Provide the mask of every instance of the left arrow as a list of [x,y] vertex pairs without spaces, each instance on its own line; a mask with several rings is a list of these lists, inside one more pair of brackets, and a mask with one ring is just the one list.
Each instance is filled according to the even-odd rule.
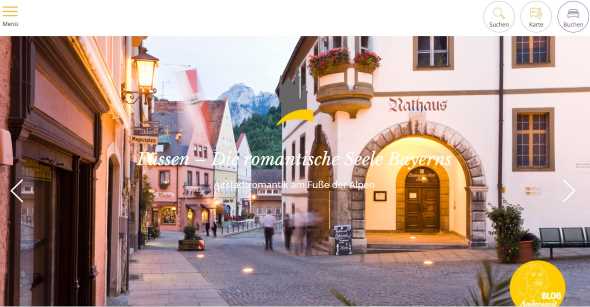
[[21,185],[23,181],[23,179],[22,179],[9,191],[22,203],[23,201],[19,195],[15,192],[15,189]]

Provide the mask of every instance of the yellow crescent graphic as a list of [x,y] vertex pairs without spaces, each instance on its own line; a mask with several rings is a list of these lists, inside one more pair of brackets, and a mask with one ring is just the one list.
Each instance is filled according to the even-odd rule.
[[276,125],[278,126],[287,121],[295,120],[312,121],[314,117],[314,113],[313,110],[309,109],[299,109],[301,110],[296,110],[289,113],[285,115],[278,121]]

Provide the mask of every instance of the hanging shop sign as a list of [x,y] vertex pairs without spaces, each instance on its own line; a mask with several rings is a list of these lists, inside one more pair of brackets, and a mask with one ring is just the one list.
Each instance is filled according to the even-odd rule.
[[151,136],[140,136],[132,135],[131,138],[131,142],[139,144],[153,145],[157,145],[158,143],[158,138],[156,135],[155,137]]
[[131,137],[131,141],[135,143],[141,144],[156,145],[158,144],[159,122],[153,121],[142,123],[142,125],[138,127],[133,127],[133,133]]
[[434,112],[445,111],[447,108],[447,100],[423,100],[419,98],[411,99],[393,98],[389,98],[389,107],[390,111],[397,112]]

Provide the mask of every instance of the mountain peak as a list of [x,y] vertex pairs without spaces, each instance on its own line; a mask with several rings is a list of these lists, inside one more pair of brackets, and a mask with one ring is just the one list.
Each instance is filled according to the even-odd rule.
[[242,83],[237,83],[233,85],[226,91],[220,95],[220,99],[227,99],[230,107],[230,112],[232,117],[233,125],[236,126],[240,124],[245,120],[255,114],[259,114],[263,115],[267,114],[270,107],[279,105],[279,101],[277,97],[274,93],[260,91],[257,95],[252,88]]

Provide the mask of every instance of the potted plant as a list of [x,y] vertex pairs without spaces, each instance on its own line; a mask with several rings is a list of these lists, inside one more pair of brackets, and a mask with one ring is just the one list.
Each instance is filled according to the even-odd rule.
[[364,51],[366,52],[359,53],[355,56],[354,61],[355,66],[358,71],[368,73],[373,73],[377,67],[379,67],[381,59],[377,54],[371,51]]
[[491,221],[493,230],[492,233],[495,237],[497,245],[497,254],[500,261],[506,263],[513,263],[518,259],[519,251],[519,245],[522,234],[522,208],[516,204],[512,204],[504,200],[503,202],[503,206],[493,208],[486,214]]
[[196,234],[196,229],[193,225],[189,225],[184,227],[183,231],[184,233],[184,239],[178,241],[178,250],[185,251],[201,251],[205,249],[205,245],[204,241],[200,236]]
[[345,71],[349,64],[349,52],[347,48],[335,48],[325,52],[323,52],[317,55],[312,55],[309,59],[309,67],[311,72],[314,77],[320,77],[326,75]]
[[540,246],[540,242],[537,236],[531,233],[527,230],[528,231],[522,231],[521,234],[519,244],[519,251],[518,262],[522,263],[530,261],[534,259],[539,254]]

